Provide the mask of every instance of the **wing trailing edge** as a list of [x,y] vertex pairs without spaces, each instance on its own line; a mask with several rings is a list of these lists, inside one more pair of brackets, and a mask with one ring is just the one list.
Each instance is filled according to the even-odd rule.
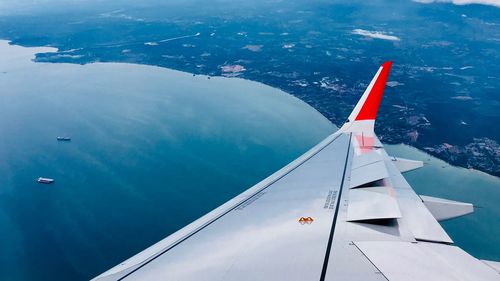
[[382,98],[383,94],[390,71],[392,65],[392,61],[387,61],[382,64],[353,110],[345,124],[341,127],[340,131],[345,132],[352,132],[373,134],[374,130],[374,125],[377,114]]

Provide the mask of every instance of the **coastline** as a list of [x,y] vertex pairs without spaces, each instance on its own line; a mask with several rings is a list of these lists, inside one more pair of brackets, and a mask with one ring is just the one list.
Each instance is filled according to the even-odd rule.
[[[242,77],[227,75],[218,75],[200,74],[189,72],[184,70],[165,67],[153,64],[146,64],[116,61],[112,62],[102,62],[98,61],[94,62],[87,62],[82,64],[67,62],[36,61],[39,54],[52,53],[58,53],[62,54],[66,52],[59,52],[58,48],[51,46],[41,46],[35,47],[13,44],[11,40],[0,38],[0,42],[4,41],[11,46],[16,46],[28,49],[32,49],[33,55],[32,61],[38,64],[42,64],[46,63],[51,64],[74,64],[81,65],[104,64],[119,64],[145,66],[173,71],[190,75],[203,77],[209,79],[232,79],[241,80],[278,90],[305,104],[328,120],[328,118],[323,115],[319,111],[306,101],[295,95],[287,92],[286,89],[279,88],[262,82]],[[420,147],[409,144],[411,143],[401,142],[398,143],[381,141],[385,144],[392,145],[402,145],[417,149],[421,152],[446,162],[448,165],[474,171],[480,172],[493,177],[500,179],[500,176],[481,170],[472,167],[467,167],[450,162],[442,158],[440,154],[432,152]],[[337,124],[332,123],[336,128]]]
[[[333,125],[302,101],[266,85],[237,79],[209,78],[164,68],[122,63],[99,63],[86,65],[39,63],[32,62],[33,49],[11,46],[4,42],[0,47],[5,56],[0,57],[0,83],[3,89],[0,105],[0,127],[4,137],[0,139],[0,171],[2,175],[0,183],[0,232],[6,249],[0,256],[0,271],[7,280],[41,280],[48,275],[54,280],[88,280],[212,210],[294,159],[334,130]],[[35,179],[42,176],[55,179],[55,184],[41,186]],[[72,142],[62,143],[55,139],[61,135],[72,137]],[[167,219],[174,213],[175,219]]]
[[[125,63],[98,63],[83,65],[60,63],[36,63],[32,61],[32,49],[26,48],[20,53],[11,52],[13,65],[1,64],[0,82],[5,89],[0,109],[3,133],[8,136],[0,141],[0,172],[4,175],[0,198],[0,230],[8,247],[5,255],[0,255],[0,271],[7,273],[10,280],[37,280],[35,276],[45,276],[55,265],[66,270],[64,280],[85,280],[154,243],[228,200],[288,163],[335,130],[330,121],[303,101],[283,91],[255,81],[202,76],[156,66]],[[490,244],[496,240],[498,208],[490,199],[498,198],[496,184],[478,189],[492,177],[451,167],[444,169],[432,163],[421,169],[405,175],[418,193],[486,205],[470,216],[443,223],[458,245],[466,248],[476,257],[492,259],[500,252]],[[410,158],[429,156],[412,147],[396,146]],[[42,187],[32,180],[37,176],[48,176],[56,179],[55,185]],[[72,137],[72,143],[58,143],[54,137],[64,133]],[[176,220],[165,220],[165,214],[177,213]],[[137,229],[142,229],[139,239],[129,240],[137,233]],[[19,253],[28,253],[28,258]]]

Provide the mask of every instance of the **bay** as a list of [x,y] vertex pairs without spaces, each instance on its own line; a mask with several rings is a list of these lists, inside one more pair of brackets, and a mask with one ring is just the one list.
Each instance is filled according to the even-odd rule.
[[[32,61],[35,53],[56,51],[51,48],[25,48],[0,41],[0,236],[0,271],[6,280],[86,280],[104,271],[182,227],[258,182],[300,155],[336,129],[329,121],[308,105],[284,92],[256,82],[233,78],[199,76],[158,67],[118,63],[69,64],[36,63]],[[500,179],[479,172],[453,167],[422,152],[408,146],[388,146],[388,151],[397,156],[425,160],[425,168],[407,174],[408,180],[418,193],[475,203],[481,206],[473,215],[445,222],[444,226],[458,245],[480,258],[499,259],[500,251],[496,239],[499,235],[499,207],[495,198],[500,198]],[[52,185],[41,185],[34,180],[40,176],[53,178],[57,181]],[[57,142],[56,136],[72,137],[71,142]]]

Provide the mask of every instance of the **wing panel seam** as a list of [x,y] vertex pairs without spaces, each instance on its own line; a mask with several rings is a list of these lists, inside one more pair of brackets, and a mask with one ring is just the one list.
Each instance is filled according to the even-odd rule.
[[372,260],[370,260],[366,254],[355,244],[357,243],[351,242],[361,253],[374,267],[385,279],[389,281],[389,280],[385,274],[376,266]]
[[331,249],[333,242],[333,238],[335,230],[336,222],[338,217],[339,207],[341,203],[342,192],[343,190],[347,168],[348,160],[349,162],[350,149],[352,137],[352,132],[349,135],[349,142],[348,144],[343,173],[336,206],[334,214],[331,228],[328,241],[323,265],[320,278],[320,281],[325,281],[328,265],[330,254]]

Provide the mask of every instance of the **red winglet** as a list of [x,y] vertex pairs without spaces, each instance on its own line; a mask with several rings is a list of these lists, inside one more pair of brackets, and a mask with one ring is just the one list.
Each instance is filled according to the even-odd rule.
[[382,69],[378,77],[361,109],[357,116],[356,116],[355,120],[375,120],[385,87],[390,71],[392,65],[392,61],[388,61],[382,64]]

